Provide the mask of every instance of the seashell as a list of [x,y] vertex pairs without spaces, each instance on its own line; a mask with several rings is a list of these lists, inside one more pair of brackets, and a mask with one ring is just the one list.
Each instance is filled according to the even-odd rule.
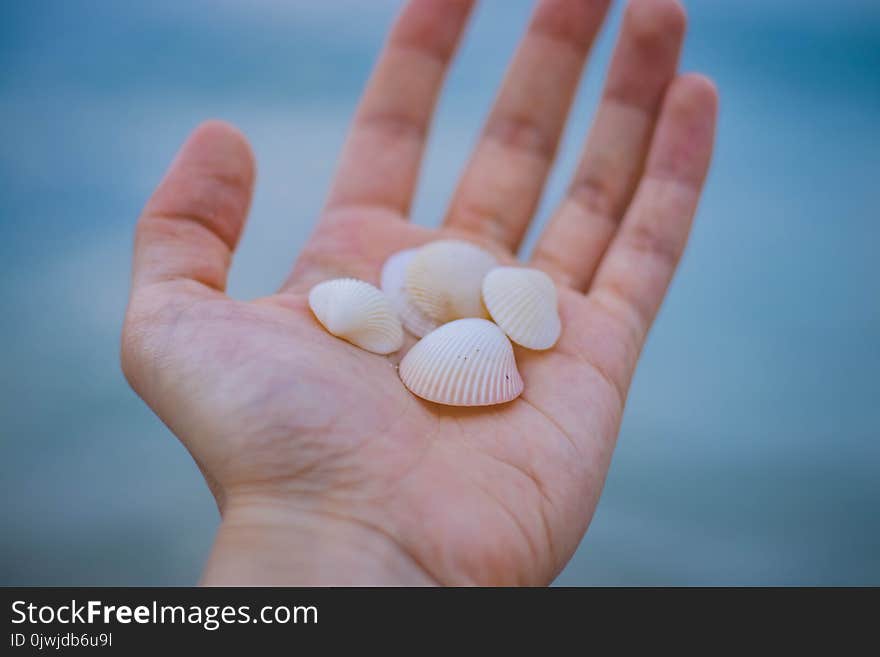
[[406,270],[410,261],[418,249],[407,249],[395,253],[387,259],[382,269],[380,286],[403,324],[404,328],[414,335],[420,338],[438,327],[439,323],[433,320],[419,310],[411,301],[405,287],[405,278]]
[[412,347],[400,363],[399,374],[405,386],[416,396],[436,403],[459,406],[481,406],[509,402],[522,394],[524,383],[517,369],[511,342],[497,326],[488,320],[476,318],[466,318],[447,323],[427,335]]
[[561,323],[557,306],[557,294],[555,284],[547,274],[539,270],[520,267],[498,267],[488,272],[482,284],[483,300],[492,318],[512,341],[526,348],[538,350],[550,349],[557,341],[561,331]]
[[309,293],[309,304],[313,313],[328,332],[368,351],[379,354],[388,354],[400,349],[404,338],[402,326],[389,301],[381,291],[369,283],[351,278],[341,278],[323,282],[314,286]]
[[489,318],[481,298],[481,285],[486,273],[497,264],[492,255],[471,243],[455,240],[440,240],[426,245],[416,252],[406,269],[405,286],[413,305],[429,318],[441,324],[457,319],[469,317]]

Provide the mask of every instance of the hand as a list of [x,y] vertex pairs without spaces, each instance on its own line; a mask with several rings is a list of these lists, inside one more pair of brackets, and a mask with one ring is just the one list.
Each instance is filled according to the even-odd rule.
[[250,302],[231,300],[224,292],[230,259],[247,216],[254,176],[253,158],[243,136],[225,123],[207,122],[189,138],[138,221],[131,297],[124,330],[121,362],[131,385],[191,451],[216,498],[223,519],[202,582],[209,584],[541,584],[550,582],[570,558],[589,524],[609,465],[630,380],[648,331],[683,250],[711,155],[717,99],[714,87],[704,76],[675,74],[686,20],[677,0],[635,0],[628,6],[602,99],[572,184],[541,237],[531,261],[558,281],[563,333],[556,348],[539,354],[517,348],[516,359],[526,384],[522,397],[506,405],[476,409],[446,407],[422,401],[403,388],[395,368],[403,352],[387,358],[366,352],[326,333],[310,313],[306,295],[314,282],[349,275],[377,284],[382,263],[393,252],[443,237],[467,238],[511,262],[536,208],[590,44],[606,13],[607,0],[541,0],[439,230],[406,223],[430,117],[450,57],[472,7],[470,1],[413,0],[402,10],[357,110],[325,210],[311,239],[278,294]]

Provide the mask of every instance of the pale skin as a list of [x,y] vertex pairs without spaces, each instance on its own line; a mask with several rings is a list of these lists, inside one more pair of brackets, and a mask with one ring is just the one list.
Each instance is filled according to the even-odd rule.
[[549,584],[570,559],[590,523],[610,464],[626,396],[646,336],[683,252],[711,157],[717,104],[715,86],[704,76],[677,72],[686,19],[678,0],[631,0],[626,12],[601,99],[567,195],[558,202],[529,263],[548,272],[557,282],[563,329],[559,343],[548,352],[515,351],[526,391],[510,404],[474,409],[446,407],[417,399],[402,386],[395,368],[405,350],[390,356],[373,355],[326,333],[309,312],[306,297],[312,284],[347,275],[377,284],[381,265],[393,252],[443,237],[467,238],[511,263],[537,206],[587,55],[609,5],[608,0],[540,0],[438,230],[407,222],[434,103],[473,3],[466,0],[410,0],[397,18],[357,110],[328,199],[310,239],[278,293],[252,301],[233,300],[225,294],[228,267],[248,214],[255,174],[254,160],[243,134],[223,122],[206,122],[189,137],[137,222],[132,289],[122,341],[122,364],[130,384],[190,450],[216,499],[222,519],[201,583],[208,585],[308,585]]

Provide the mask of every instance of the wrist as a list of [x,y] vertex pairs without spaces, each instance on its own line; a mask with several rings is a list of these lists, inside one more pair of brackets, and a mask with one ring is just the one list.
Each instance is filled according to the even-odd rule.
[[360,521],[322,511],[296,509],[283,502],[229,500],[200,583],[207,586],[424,586],[436,584],[411,556],[389,535]]

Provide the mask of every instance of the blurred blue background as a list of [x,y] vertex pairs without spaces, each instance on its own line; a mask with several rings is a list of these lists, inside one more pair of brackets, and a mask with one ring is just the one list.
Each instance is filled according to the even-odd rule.
[[[197,580],[219,519],[211,498],[188,454],[128,388],[118,366],[118,338],[126,299],[132,227],[140,208],[186,134],[206,117],[224,117],[240,126],[252,142],[261,168],[252,218],[233,268],[231,294],[247,298],[271,292],[283,278],[317,215],[356,99],[398,2],[370,0],[145,1],[5,1],[0,8],[0,279],[2,359],[0,382],[0,584],[191,584]],[[880,5],[875,0],[686,0],[691,26],[682,67],[708,72],[720,85],[722,105],[715,163],[686,258],[648,345],[633,387],[618,449],[597,515],[577,555],[557,581],[561,584],[880,584],[880,287],[876,270],[880,228]],[[530,10],[529,1],[486,0],[479,6],[441,103],[415,212],[417,222],[437,221]],[[597,45],[537,224],[561,194],[589,124],[622,10],[618,3]]]

